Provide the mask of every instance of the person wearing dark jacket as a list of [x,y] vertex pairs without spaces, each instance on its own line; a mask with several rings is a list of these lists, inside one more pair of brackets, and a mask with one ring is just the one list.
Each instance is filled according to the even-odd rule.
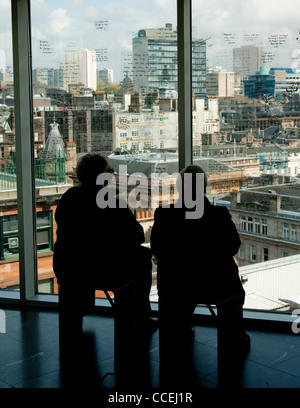
[[97,289],[121,287],[133,279],[136,284],[136,307],[140,321],[140,327],[151,325],[150,312],[151,312],[149,296],[152,280],[152,255],[150,249],[142,246],[145,239],[143,229],[125,203],[116,198],[114,207],[99,208],[96,198],[99,191],[104,185],[96,185],[96,180],[99,174],[112,174],[113,170],[110,166],[108,159],[98,154],[87,154],[78,161],[76,171],[80,185],[68,189],[62,196],[56,209],[55,218],[57,225],[57,239],[54,245],[53,267],[58,283],[62,289],[66,288],[73,293],[73,305],[89,310],[90,304],[94,302],[95,290]]
[[226,207],[212,205],[204,194],[203,213],[201,217],[192,219],[186,216],[191,209],[186,207],[184,197],[190,187],[184,181],[185,174],[192,174],[192,191],[198,188],[196,174],[204,174],[204,187],[202,191],[206,192],[207,177],[203,170],[198,166],[189,166],[181,172],[182,191],[177,202],[171,205],[157,208],[154,215],[154,222],[151,234],[151,248],[157,260],[157,280],[159,300],[160,322],[160,331],[167,327],[166,334],[177,332],[175,338],[181,337],[186,338],[193,336],[191,326],[193,313],[197,304],[213,304],[217,306],[219,327],[219,332],[226,336],[242,347],[248,346],[250,339],[245,333],[243,326],[243,306],[245,295],[238,273],[238,267],[233,257],[238,252],[240,245],[240,239],[236,228]]

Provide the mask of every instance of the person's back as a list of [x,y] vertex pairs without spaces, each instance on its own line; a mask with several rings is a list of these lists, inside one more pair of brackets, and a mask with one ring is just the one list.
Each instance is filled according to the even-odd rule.
[[57,224],[57,239],[54,249],[54,267],[59,281],[84,278],[85,282],[89,281],[91,284],[104,283],[108,276],[115,279],[124,272],[124,268],[130,267],[130,254],[134,253],[144,241],[143,229],[128,208],[119,208],[119,200],[116,200],[117,208],[98,208],[96,201],[96,195],[99,188],[86,188],[82,186],[70,188],[62,197],[56,211],[55,217]]
[[204,212],[202,217],[197,219],[187,219],[186,214],[188,210],[184,207],[179,208],[175,204],[168,207],[161,207],[156,210],[151,236],[151,247],[155,256],[158,260],[158,270],[159,290],[165,290],[169,292],[170,285],[184,287],[188,294],[195,289],[198,297],[205,296],[215,300],[242,287],[238,275],[238,269],[233,257],[238,251],[241,242],[236,228],[226,207],[213,206],[204,196]]

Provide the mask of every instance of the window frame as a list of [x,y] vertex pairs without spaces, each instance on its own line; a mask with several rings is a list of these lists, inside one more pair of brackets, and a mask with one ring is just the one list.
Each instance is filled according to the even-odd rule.
[[247,219],[247,232],[253,233],[253,218],[252,216],[248,216]]
[[243,215],[241,215],[240,218],[240,228],[242,232],[246,232],[247,231],[246,226],[247,225],[246,221],[246,217]]
[[290,240],[290,225],[289,223],[285,223],[284,221],[283,226],[283,239],[286,240]]
[[[35,192],[33,149],[34,141],[33,122],[33,113],[31,53],[30,0],[11,0],[12,23],[14,80],[16,107],[15,111],[17,156],[16,156],[18,188],[17,186],[19,223],[20,267],[20,292],[0,290],[0,302],[5,303],[35,305],[53,305],[57,308],[58,300],[57,295],[38,294],[37,281],[37,249],[36,245]],[[179,171],[193,162],[192,123],[192,60],[191,56],[192,40],[192,0],[177,0],[178,66],[178,131]],[[105,306],[109,305],[105,299],[96,299],[96,305]],[[272,313],[265,313],[265,321]],[[255,316],[255,311],[251,309],[251,316]]]
[[267,219],[262,219],[261,222],[261,234],[264,235],[268,235],[268,228],[267,228],[268,226]]
[[269,260],[269,248],[265,247],[263,247],[262,250],[262,261],[265,262]]
[[17,178],[18,227],[19,229],[19,256],[20,300],[25,301],[36,295],[38,289],[37,282],[37,258],[36,235],[35,198],[34,155],[33,106],[32,83],[31,49],[30,0],[11,0],[12,29],[13,60],[15,107],[16,160]]
[[260,234],[261,231],[260,220],[259,218],[254,218],[254,231],[256,234]]
[[255,263],[257,260],[257,255],[256,246],[254,245],[250,245],[250,249],[249,247],[250,253],[250,261]]
[[291,233],[290,237],[291,241],[296,242],[297,242],[297,225],[295,224],[291,224],[290,227],[290,235]]
[[239,251],[240,258],[241,260],[245,260],[245,246],[244,242],[241,242],[240,248]]

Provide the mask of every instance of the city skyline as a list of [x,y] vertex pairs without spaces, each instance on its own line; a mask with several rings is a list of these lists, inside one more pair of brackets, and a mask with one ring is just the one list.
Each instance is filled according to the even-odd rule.
[[[97,68],[113,68],[116,82],[123,80],[125,70],[124,66],[132,51],[132,41],[139,29],[164,27],[166,23],[171,23],[176,29],[176,3],[172,0],[159,0],[139,2],[135,0],[123,2],[116,0],[110,2],[91,0],[52,1],[46,0],[31,0],[32,16],[32,42],[33,68],[42,67],[50,67],[57,68],[63,63],[65,50],[84,49],[96,50]],[[248,0],[241,3],[236,0],[213,0],[208,3],[203,0],[194,0],[193,5],[193,25],[196,29],[196,36],[207,40],[207,49],[208,67],[222,66],[229,71],[232,65],[232,48],[252,44],[264,47],[265,53],[265,65],[271,66],[300,68],[300,26],[297,20],[297,0],[277,1],[268,0],[262,3],[257,0]],[[11,65],[11,45],[10,0],[1,0],[0,5],[3,12],[0,17],[1,30],[0,53],[0,69]],[[40,19],[41,14],[46,19]]]

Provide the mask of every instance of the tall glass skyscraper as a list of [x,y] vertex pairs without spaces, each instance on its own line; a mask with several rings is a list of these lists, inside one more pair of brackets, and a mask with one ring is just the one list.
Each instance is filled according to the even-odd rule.
[[[162,89],[172,91],[177,91],[177,32],[172,30],[172,24],[166,24],[166,28],[148,29],[140,29],[132,41],[133,53],[133,74],[134,90],[145,95],[150,92],[156,92]],[[192,56],[193,90],[196,97],[206,97],[206,43],[204,40],[193,38],[192,45]]]

